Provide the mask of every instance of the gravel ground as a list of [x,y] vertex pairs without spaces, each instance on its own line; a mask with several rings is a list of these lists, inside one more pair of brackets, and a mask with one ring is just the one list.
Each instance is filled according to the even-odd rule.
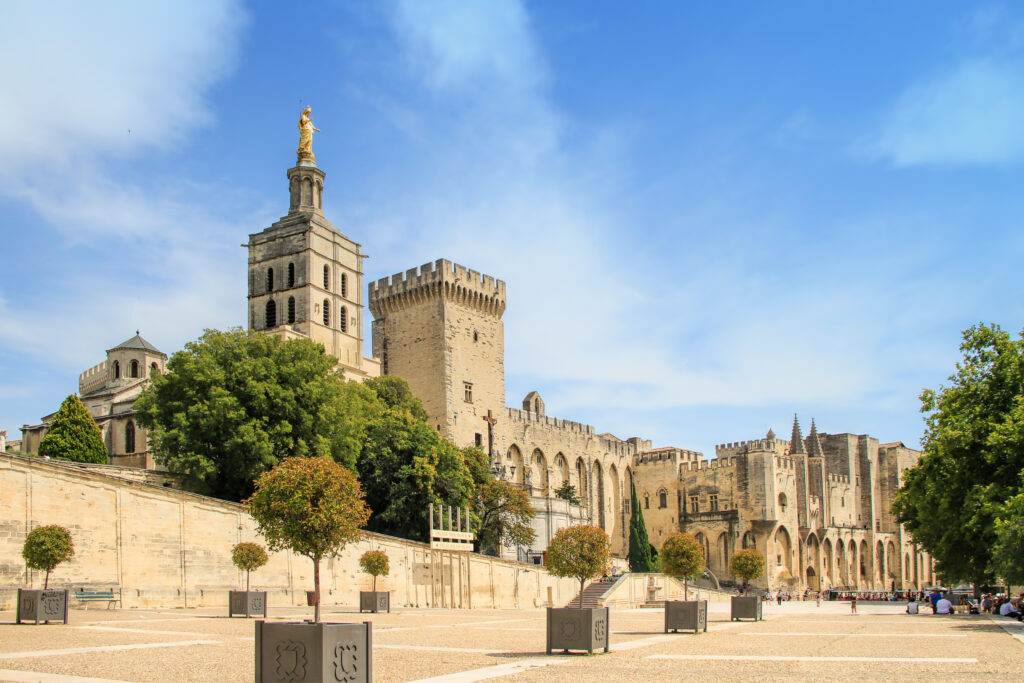
[[[902,605],[863,605],[860,615],[850,615],[847,603],[794,603],[766,605],[764,622],[729,622],[727,603],[712,603],[708,633],[664,635],[662,610],[613,610],[611,616],[612,650],[611,654],[546,656],[544,610],[401,610],[388,614],[360,614],[354,610],[325,610],[324,621],[373,621],[375,681],[405,681],[483,669],[504,675],[494,680],[515,681],[816,680],[904,680],[924,678],[935,680],[1021,679],[1019,663],[1024,647],[988,617],[904,615]],[[220,682],[252,680],[254,619],[227,619],[223,610],[205,608],[182,610],[71,610],[71,625],[14,626],[12,612],[0,613],[0,682],[5,669],[123,681],[173,681]],[[302,608],[271,609],[272,620],[298,620],[310,615]],[[81,652],[76,649],[99,647],[107,650]],[[815,658],[810,661],[778,658]]]

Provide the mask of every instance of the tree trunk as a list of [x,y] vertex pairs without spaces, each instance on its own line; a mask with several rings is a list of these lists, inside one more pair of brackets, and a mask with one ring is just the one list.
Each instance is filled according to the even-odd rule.
[[50,573],[50,569],[47,569],[45,577],[44,586],[44,590],[49,588],[48,587],[48,581]]
[[246,592],[249,592],[250,588],[250,572],[251,571],[247,570],[246,577]]
[[581,588],[580,591],[580,597],[579,608],[583,610],[583,598],[584,590],[585,578],[581,578],[580,581]]
[[373,575],[373,591],[376,592],[376,586],[377,576],[375,575]]
[[743,587],[743,595],[746,595],[748,588],[748,579],[744,578]]
[[688,601],[688,578],[684,578],[684,601]]
[[320,577],[319,558],[313,558],[314,568],[314,586],[315,588],[314,623],[320,623]]

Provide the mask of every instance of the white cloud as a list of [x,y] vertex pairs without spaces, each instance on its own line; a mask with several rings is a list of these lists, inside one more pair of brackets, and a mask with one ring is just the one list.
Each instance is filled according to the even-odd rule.
[[1024,159],[1024,61],[974,59],[963,62],[948,72],[912,85],[899,96],[888,112],[879,135],[865,147],[870,155],[889,159],[898,166],[933,164],[984,164],[1017,162]]

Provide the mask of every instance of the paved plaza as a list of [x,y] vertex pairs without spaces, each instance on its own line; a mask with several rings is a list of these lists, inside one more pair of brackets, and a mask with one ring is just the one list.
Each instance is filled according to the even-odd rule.
[[[860,605],[860,615],[850,615],[848,603],[789,602],[781,606],[766,602],[764,622],[729,622],[727,603],[711,603],[709,633],[699,635],[662,633],[662,610],[612,610],[612,653],[596,655],[545,655],[544,610],[403,610],[377,615],[327,609],[325,621],[373,621],[375,681],[622,681],[810,679],[935,680],[1020,679],[1024,646],[1018,622],[985,616],[904,615],[902,605]],[[15,626],[12,612],[0,612],[0,681],[67,683],[123,681],[252,681],[254,673],[253,620],[225,618],[223,610],[92,610],[71,610],[71,625]],[[295,620],[311,616],[304,608],[271,610],[271,619]]]

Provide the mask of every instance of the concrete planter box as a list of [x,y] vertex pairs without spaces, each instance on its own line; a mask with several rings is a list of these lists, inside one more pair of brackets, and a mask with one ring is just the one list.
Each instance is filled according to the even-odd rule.
[[735,597],[731,597],[731,620],[751,619],[757,621],[762,619],[762,601],[760,597],[754,596],[749,596]]
[[360,612],[366,611],[375,612],[390,612],[390,593],[385,591],[360,591]]
[[707,613],[708,605],[707,601],[665,601],[665,632],[684,630],[691,630],[695,633],[702,631],[706,632],[708,627],[707,622]]
[[325,682],[372,683],[372,622],[354,623],[265,622],[261,620],[255,623],[255,683],[276,683],[282,681],[293,683],[321,683]]
[[240,615],[247,618],[251,616],[267,616],[267,593],[264,591],[229,591],[229,617]]
[[23,619],[27,621],[33,620],[37,625],[41,622],[58,621],[68,624],[69,593],[68,589],[19,589],[16,611],[16,623],[21,623]]
[[554,650],[584,650],[591,654],[596,650],[609,651],[609,608],[547,608],[547,655]]

